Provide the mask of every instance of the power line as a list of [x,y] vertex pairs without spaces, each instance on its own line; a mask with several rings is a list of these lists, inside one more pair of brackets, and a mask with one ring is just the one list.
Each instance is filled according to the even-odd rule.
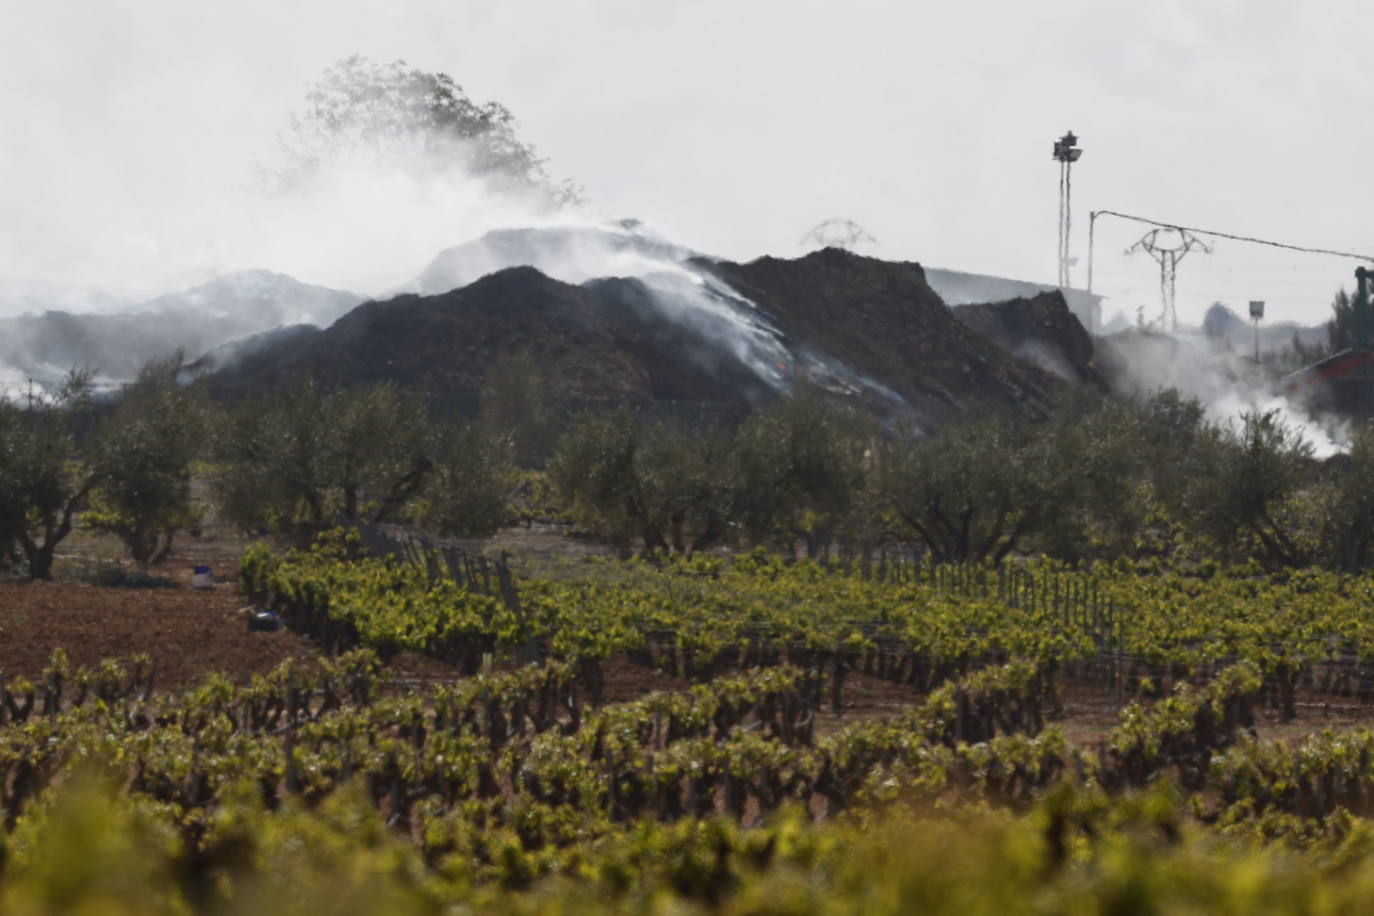
[[[1330,293],[1343,286],[1328,271],[1323,275],[1304,275],[1270,271],[1260,267],[1239,267],[1231,269],[1208,264],[1198,260],[1190,271],[1194,276],[1188,290],[1188,295],[1197,295],[1199,288],[1207,286],[1232,286],[1249,288],[1307,290],[1325,290]],[[1095,294],[1110,294],[1110,288],[1121,283],[1137,280],[1143,282],[1152,272],[1151,267],[1141,263],[1135,270],[1127,266],[1109,267],[1097,271],[1095,282]],[[1230,295],[1242,295],[1233,290]]]
[[[1264,278],[1248,285],[1260,287],[1267,291],[1278,290],[1289,290],[1298,294],[1315,293],[1331,296],[1339,287],[1325,281]],[[1190,298],[1206,294],[1202,290],[1223,289],[1223,296],[1239,297],[1242,293],[1238,292],[1234,280],[1230,275],[1204,274],[1190,283],[1187,294]],[[1146,267],[1139,272],[1107,272],[1100,278],[1103,282],[1098,285],[1107,288],[1146,282]],[[1107,296],[1113,295],[1108,291]]]
[[[1219,269],[1253,266],[1277,271],[1324,272],[1330,274],[1333,263],[1330,255],[1279,250],[1251,244],[1228,245],[1224,240],[1219,242],[1206,235],[1201,236],[1215,243],[1216,254],[1208,261]],[[1139,231],[1135,224],[1123,224],[1112,231],[1100,231],[1104,252],[1096,259],[1095,276],[1106,271],[1113,260],[1119,241],[1123,248],[1133,241]]]
[[1357,259],[1374,263],[1374,256],[1331,249],[1302,246],[1270,240],[1200,228],[1184,226],[1111,210],[1096,210],[1090,212],[1090,228],[1088,290],[1092,291],[1093,265],[1093,234],[1097,217],[1107,215],[1162,228],[1263,245],[1287,250]]

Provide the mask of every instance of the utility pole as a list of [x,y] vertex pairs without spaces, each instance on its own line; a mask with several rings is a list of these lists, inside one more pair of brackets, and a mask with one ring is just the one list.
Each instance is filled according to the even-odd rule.
[[1264,316],[1265,302],[1261,300],[1251,300],[1249,303],[1249,312],[1254,325],[1254,359],[1257,366],[1260,361],[1259,325]]
[[1053,158],[1060,163],[1059,217],[1058,232],[1058,285],[1061,289],[1069,287],[1071,210],[1071,167],[1082,155],[1083,150],[1077,147],[1078,138],[1069,130],[1064,136],[1055,141],[1053,148]]
[[1356,294],[1353,305],[1356,346],[1365,349],[1370,349],[1370,326],[1369,318],[1371,294],[1371,286],[1374,286],[1374,270],[1361,266],[1356,269]]
[[[1190,251],[1199,250],[1210,255],[1213,249],[1184,228],[1158,228],[1148,232],[1124,253],[1128,255],[1138,251],[1146,251],[1160,266],[1161,309],[1160,323],[1176,333],[1178,326],[1175,297],[1177,265]],[[1160,244],[1160,233],[1177,233],[1180,242],[1170,248]]]
[[[1371,348],[1370,332],[1371,290],[1374,289],[1374,270],[1361,265],[1355,269],[1356,289],[1353,301],[1353,311],[1355,338],[1355,348],[1368,352]],[[1365,365],[1355,369],[1354,402],[1357,410],[1364,416],[1369,416],[1371,390],[1374,386],[1374,373]]]

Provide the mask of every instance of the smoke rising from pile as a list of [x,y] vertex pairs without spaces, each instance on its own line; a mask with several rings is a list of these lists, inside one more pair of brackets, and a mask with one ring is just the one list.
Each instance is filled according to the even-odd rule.
[[[602,277],[631,277],[641,280],[666,318],[720,344],[775,390],[787,390],[799,373],[837,390],[869,389],[890,400],[899,398],[828,360],[792,354],[776,328],[750,301],[690,263],[697,253],[658,236],[634,220],[600,220],[577,206],[556,202],[546,187],[505,181],[500,174],[477,176],[454,164],[472,159],[461,144],[404,140],[334,151],[277,194],[246,188],[215,212],[188,211],[174,233],[162,239],[143,233],[136,245],[157,257],[139,283],[165,294],[154,298],[105,298],[97,337],[136,337],[138,342],[117,355],[113,347],[70,347],[52,339],[61,333],[61,321],[6,318],[11,345],[0,348],[0,387],[12,390],[30,379],[53,385],[71,365],[93,367],[106,388],[132,375],[139,361],[183,348],[191,359],[240,337],[299,322],[328,326],[360,297],[346,293],[328,297],[328,290],[349,290],[371,299],[406,292],[439,294],[506,267],[529,265],[556,279],[575,284]],[[57,309],[93,299],[87,293],[50,289],[0,302],[0,314]],[[293,279],[328,288],[307,296]],[[171,293],[188,280],[210,281]]]
[[[604,277],[629,277],[641,280],[662,316],[716,344],[752,370],[759,379],[776,391],[788,391],[799,377],[839,394],[875,396],[892,408],[904,404],[903,399],[890,389],[811,349],[799,350],[790,345],[772,321],[757,305],[701,266],[710,259],[658,235],[637,220],[595,221],[567,214],[561,224],[537,228],[498,230],[442,252],[416,280],[415,291],[432,295],[465,285],[490,272],[513,266],[532,266],[551,277],[573,285]],[[702,368],[711,370],[711,357],[705,354]]]

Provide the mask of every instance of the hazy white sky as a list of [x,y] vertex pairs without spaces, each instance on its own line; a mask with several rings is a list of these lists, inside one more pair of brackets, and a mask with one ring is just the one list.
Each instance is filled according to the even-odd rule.
[[[1088,210],[1106,208],[1303,244],[1374,253],[1367,161],[1374,142],[1367,87],[1374,82],[1374,6],[1355,0],[1308,3],[1226,0],[970,2],[564,0],[560,2],[430,0],[188,3],[163,0],[0,0],[0,124],[0,275],[145,290],[180,285],[235,267],[263,266],[342,286],[362,254],[346,250],[350,220],[367,224],[371,212],[332,212],[306,257],[271,216],[241,210],[249,164],[271,150],[274,132],[324,67],[353,52],[449,73],[474,97],[506,103],[555,176],[575,179],[601,214],[639,217],[681,243],[734,258],[800,254],[799,236],[824,217],[852,217],[880,240],[869,254],[1045,282],[1054,279],[1057,166],[1049,157],[1053,138],[1072,128],[1086,150],[1074,173],[1076,284],[1085,281]],[[1351,282],[1354,261],[1296,257],[1222,242],[1213,256],[1190,255],[1179,268],[1183,317],[1196,319],[1208,300],[1266,298],[1272,317],[1323,320],[1332,291]],[[1157,270],[1143,257],[1120,254],[1145,228],[1099,221],[1097,284],[1114,310],[1158,309]],[[457,216],[450,239],[396,240],[387,262],[396,283],[485,223]]]

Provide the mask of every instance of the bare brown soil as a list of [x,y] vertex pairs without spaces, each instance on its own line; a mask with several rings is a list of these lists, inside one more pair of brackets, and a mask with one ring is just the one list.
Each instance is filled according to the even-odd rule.
[[622,654],[607,660],[603,667],[603,701],[607,703],[628,702],[653,691],[680,691],[690,689],[692,682],[685,678],[675,677],[658,670],[629,662]]
[[842,694],[844,716],[886,715],[898,712],[924,701],[925,696],[909,686],[857,672],[850,672],[845,676]]
[[238,681],[270,670],[288,658],[307,660],[319,657],[311,642],[291,632],[249,632],[241,609],[245,603],[229,583],[207,590],[184,588],[148,589],[108,588],[62,583],[18,582],[0,584],[0,671],[4,677],[40,675],[54,649],[65,649],[74,667],[92,666],[107,658],[126,659],[144,652],[157,664],[156,684],[163,688],[183,686],[217,670]]
[[1071,743],[1083,745],[1094,744],[1105,739],[1112,729],[1118,724],[1120,711],[1130,700],[1117,695],[1115,691],[1094,687],[1061,683],[1058,690],[1061,707],[1059,716],[1050,723],[1060,728]]

